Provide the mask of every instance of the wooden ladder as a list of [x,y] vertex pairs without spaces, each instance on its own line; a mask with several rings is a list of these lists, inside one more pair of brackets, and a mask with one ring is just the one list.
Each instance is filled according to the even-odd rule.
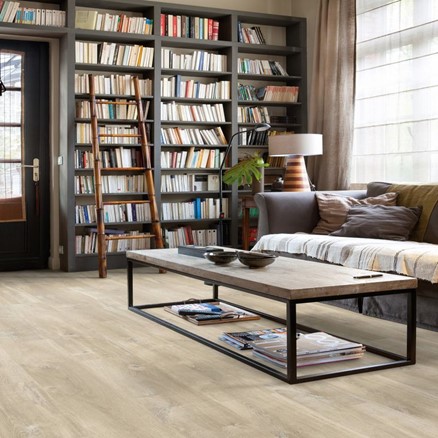
[[[155,248],[163,248],[163,242],[161,226],[156,201],[152,168],[151,159],[150,147],[148,143],[139,83],[138,77],[134,76],[133,81],[135,96],[135,101],[100,100],[96,100],[94,77],[91,73],[88,77],[89,81],[89,92],[91,116],[92,150],[94,161],[94,176],[97,230],[98,268],[100,278],[107,278],[107,245],[109,240],[136,239],[152,238],[155,242]],[[104,137],[134,137],[139,139],[141,147],[141,154],[143,162],[146,186],[148,196],[148,200],[122,201],[117,201],[105,202],[102,195],[100,138]],[[151,232],[128,236],[106,235],[105,231],[104,210],[104,205],[129,204],[149,204],[150,208],[151,224]],[[99,133],[99,124],[97,116],[97,104],[110,105],[137,105],[138,129],[138,134],[129,134]],[[135,170],[138,168],[129,168],[129,170]]]

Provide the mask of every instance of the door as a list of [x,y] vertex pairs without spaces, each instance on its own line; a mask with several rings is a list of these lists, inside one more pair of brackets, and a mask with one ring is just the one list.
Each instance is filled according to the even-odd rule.
[[50,247],[49,236],[49,118],[49,96],[48,43],[0,40],[0,220],[0,271],[47,268]]

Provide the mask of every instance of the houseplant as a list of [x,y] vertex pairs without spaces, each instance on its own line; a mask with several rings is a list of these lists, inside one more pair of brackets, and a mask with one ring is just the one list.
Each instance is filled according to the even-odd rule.
[[257,151],[256,153],[249,155],[230,168],[224,173],[223,180],[226,184],[230,185],[237,182],[239,186],[247,184],[252,186],[253,193],[263,191],[264,173],[264,168],[269,166],[269,164],[264,162],[263,158]]

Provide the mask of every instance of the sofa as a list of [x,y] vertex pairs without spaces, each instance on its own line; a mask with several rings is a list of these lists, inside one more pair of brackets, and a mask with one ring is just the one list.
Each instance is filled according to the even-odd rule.
[[[258,237],[254,250],[327,263],[332,263],[362,269],[394,273],[418,278],[417,301],[417,327],[438,331],[438,184],[393,184],[385,182],[373,182],[368,184],[366,190],[354,190],[317,192],[264,192],[255,195],[255,201],[259,210]],[[371,297],[360,299],[339,300],[334,304],[372,316],[402,322],[406,321],[406,302],[401,295]]]

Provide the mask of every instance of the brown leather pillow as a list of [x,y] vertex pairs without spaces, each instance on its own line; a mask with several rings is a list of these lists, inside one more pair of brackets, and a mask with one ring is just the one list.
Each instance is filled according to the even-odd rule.
[[395,192],[389,192],[378,196],[359,199],[347,196],[341,196],[329,193],[316,193],[319,210],[320,219],[317,225],[313,230],[312,233],[319,234],[329,234],[339,229],[345,221],[349,210],[352,206],[359,205],[378,205],[395,206],[398,194]]
[[339,230],[329,233],[333,236],[356,237],[394,240],[403,241],[408,239],[418,221],[422,211],[422,207],[385,206],[381,205],[366,206],[362,205],[352,207],[348,212],[346,221]]

